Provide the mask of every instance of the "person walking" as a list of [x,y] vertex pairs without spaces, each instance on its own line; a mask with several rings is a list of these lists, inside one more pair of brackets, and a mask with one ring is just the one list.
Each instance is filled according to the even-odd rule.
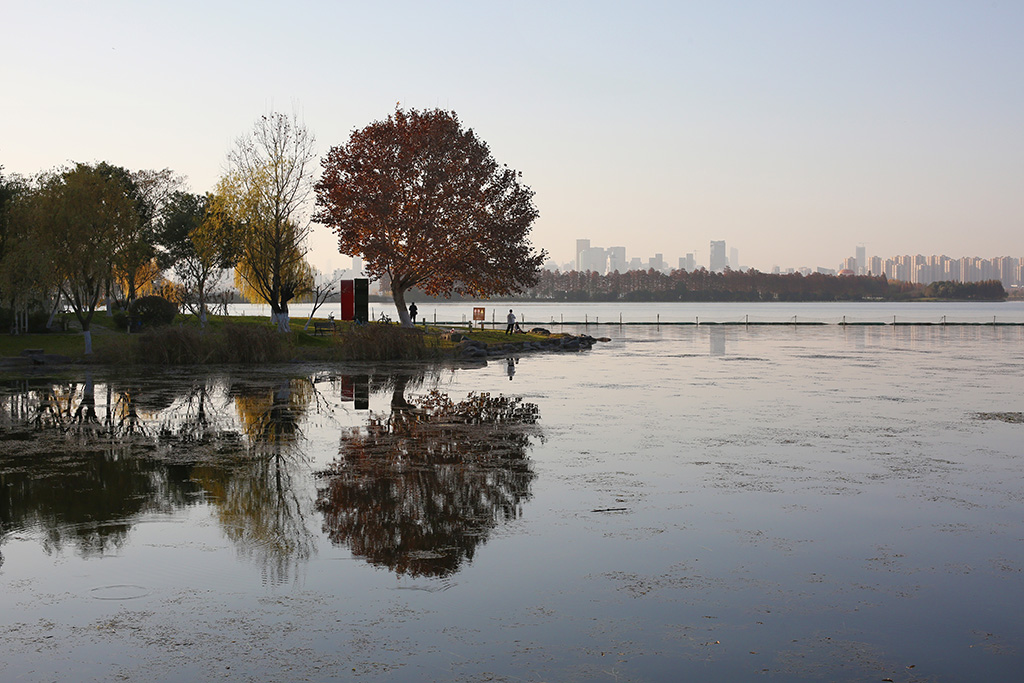
[[510,308],[507,318],[507,324],[506,335],[509,335],[513,333],[516,325],[516,318],[513,312]]
[[416,324],[416,319],[418,312],[418,308],[414,302],[409,305],[409,312],[413,326]]

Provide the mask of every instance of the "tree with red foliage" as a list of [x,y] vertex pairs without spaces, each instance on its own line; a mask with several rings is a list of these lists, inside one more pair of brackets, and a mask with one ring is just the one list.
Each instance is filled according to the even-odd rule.
[[546,252],[535,252],[527,237],[538,212],[533,203],[533,190],[519,182],[520,173],[495,162],[486,144],[470,129],[463,129],[456,114],[438,109],[421,111],[396,109],[394,114],[354,132],[346,145],[332,147],[322,164],[325,170],[316,188],[318,212],[315,219],[335,230],[341,254],[361,256],[369,276],[389,280],[401,324],[411,326],[404,294],[415,285],[431,296],[466,295],[482,297],[515,293],[536,283]]

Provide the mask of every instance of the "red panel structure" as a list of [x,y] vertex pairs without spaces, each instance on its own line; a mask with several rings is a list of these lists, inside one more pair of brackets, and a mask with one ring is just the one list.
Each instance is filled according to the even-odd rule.
[[355,319],[355,305],[354,280],[348,279],[342,279],[340,282],[341,308],[341,320],[347,321],[351,321]]

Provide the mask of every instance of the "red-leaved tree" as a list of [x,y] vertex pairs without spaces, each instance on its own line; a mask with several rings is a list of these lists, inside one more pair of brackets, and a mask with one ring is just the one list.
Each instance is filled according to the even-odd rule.
[[394,114],[353,133],[346,145],[333,147],[322,162],[325,171],[316,187],[318,212],[316,220],[332,228],[338,237],[341,254],[361,256],[369,276],[389,281],[401,324],[412,326],[404,294],[414,286],[433,296],[457,294],[483,297],[514,293],[533,285],[547,253],[535,251],[527,236],[538,214],[531,189],[519,182],[520,173],[494,161],[486,144],[470,129],[464,129],[455,113],[438,109],[422,111],[396,109]]

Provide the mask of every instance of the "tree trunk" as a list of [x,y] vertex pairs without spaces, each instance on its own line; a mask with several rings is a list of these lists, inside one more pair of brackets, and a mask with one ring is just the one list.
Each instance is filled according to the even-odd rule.
[[392,284],[392,293],[398,314],[399,322],[402,327],[413,328],[414,326],[412,322],[404,296],[407,289],[398,287]]
[[85,343],[85,355],[91,355],[93,352],[92,348],[92,344],[91,331],[87,329],[83,331],[83,335]]
[[278,330],[283,333],[286,333],[290,331],[290,325],[288,307],[287,302],[282,302],[281,306],[281,310],[277,315],[277,320]]
[[61,297],[61,293],[58,291],[46,325],[47,330],[52,329],[52,326],[60,306]]

